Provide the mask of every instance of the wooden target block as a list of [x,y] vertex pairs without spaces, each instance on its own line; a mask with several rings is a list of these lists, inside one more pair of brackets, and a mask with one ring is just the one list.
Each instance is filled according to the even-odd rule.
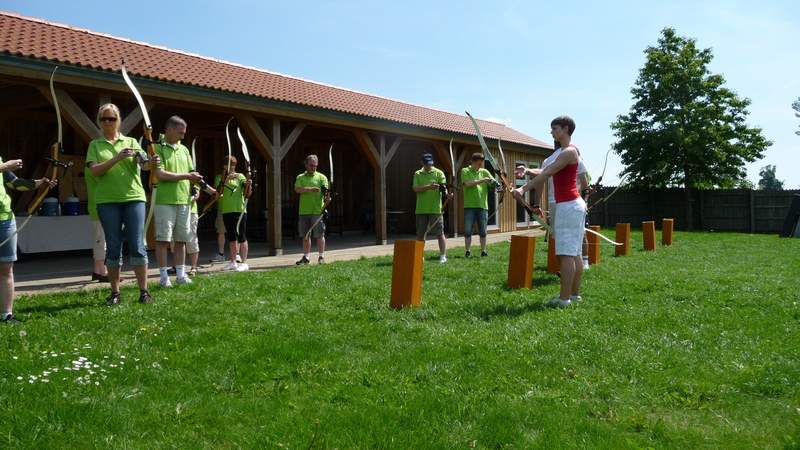
[[667,246],[672,245],[673,238],[674,220],[671,218],[666,218],[662,220],[662,245]]
[[[591,233],[586,233],[587,237],[588,247],[588,256],[589,264],[592,265],[598,264],[600,261],[600,239],[598,236]],[[600,232],[601,227],[597,225],[592,225],[588,228],[596,232]]]
[[642,224],[643,233],[644,251],[655,251],[655,221],[643,221]]
[[512,235],[509,260],[507,286],[512,289],[525,288],[529,289],[532,288],[533,269],[534,265],[535,237],[527,236]]
[[548,239],[548,245],[547,268],[547,273],[555,274],[560,271],[560,262],[558,258],[555,253],[555,241],[552,235]]
[[392,278],[391,301],[390,306],[395,309],[400,309],[408,307],[417,307],[421,306],[422,274],[424,251],[424,242],[415,240],[396,240],[394,246],[394,251],[392,267]]
[[615,256],[630,256],[630,223],[616,223],[616,236],[615,241],[624,245],[619,246],[615,246]]

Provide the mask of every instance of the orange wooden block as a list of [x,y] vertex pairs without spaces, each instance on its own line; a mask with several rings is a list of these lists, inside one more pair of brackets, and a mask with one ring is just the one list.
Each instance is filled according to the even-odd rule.
[[548,246],[547,269],[547,273],[555,274],[560,271],[560,262],[558,258],[555,253],[555,240],[551,235],[548,240]]
[[417,307],[421,305],[422,273],[424,250],[424,242],[415,240],[395,240],[392,270],[391,307],[397,309],[408,307]]
[[527,236],[512,235],[509,260],[507,284],[509,288],[515,289],[520,288],[531,288],[532,284],[535,244],[535,237]]
[[643,233],[644,249],[646,251],[653,251],[656,249],[655,244],[655,221],[643,221],[642,224]]
[[672,245],[673,236],[674,220],[670,218],[666,218],[662,220],[662,245],[667,246]]
[[[598,264],[600,261],[600,238],[592,233],[586,233],[587,237],[588,247],[588,256],[589,264],[592,265]],[[600,232],[601,227],[596,225],[592,225],[588,228],[596,232]]]
[[615,256],[630,256],[630,223],[617,223],[616,226],[616,236],[615,241],[624,244],[620,246],[615,246]]

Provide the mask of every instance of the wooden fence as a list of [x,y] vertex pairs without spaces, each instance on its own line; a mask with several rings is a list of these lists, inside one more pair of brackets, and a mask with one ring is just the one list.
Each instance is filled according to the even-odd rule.
[[635,227],[641,227],[641,221],[656,220],[659,225],[662,218],[674,218],[676,228],[686,230],[690,222],[694,230],[743,232],[750,233],[780,233],[794,195],[800,195],[800,190],[769,191],[740,189],[732,190],[695,190],[689,200],[683,188],[654,189],[632,189],[621,188],[607,201],[593,204],[599,199],[613,191],[614,187],[605,187],[590,199],[589,221],[593,224],[599,224],[607,228],[612,227],[617,223],[629,223]]

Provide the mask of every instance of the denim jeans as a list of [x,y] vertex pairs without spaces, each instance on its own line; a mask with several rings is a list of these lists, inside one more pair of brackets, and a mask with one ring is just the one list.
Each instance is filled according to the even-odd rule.
[[476,221],[478,224],[478,233],[480,237],[485,237],[487,233],[488,210],[480,208],[464,208],[464,223],[465,227],[464,232],[464,236],[471,237],[473,233],[473,225]]
[[17,229],[15,218],[9,219],[11,220],[0,221],[0,242],[8,240],[0,249],[0,263],[10,263],[17,260],[17,237],[16,233]]
[[123,234],[127,238],[130,254],[130,266],[146,266],[148,261],[144,238],[145,202],[138,201],[119,203],[106,203],[97,205],[98,216],[103,228],[106,240],[106,253],[105,264],[109,267],[120,267],[122,263],[122,242]]

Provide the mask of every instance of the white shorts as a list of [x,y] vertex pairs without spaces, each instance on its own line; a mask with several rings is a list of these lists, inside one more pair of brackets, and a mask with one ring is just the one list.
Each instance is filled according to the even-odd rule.
[[191,207],[188,205],[156,205],[154,210],[155,226],[155,240],[161,242],[188,242],[190,239],[190,221]]
[[199,246],[197,233],[198,223],[198,214],[192,212],[190,215],[190,239],[186,243],[186,253],[190,254],[199,253]]
[[578,199],[566,202],[557,203],[555,208],[556,216],[553,228],[555,236],[555,253],[559,256],[581,256],[584,237],[584,228],[586,212],[586,205],[582,197]]

